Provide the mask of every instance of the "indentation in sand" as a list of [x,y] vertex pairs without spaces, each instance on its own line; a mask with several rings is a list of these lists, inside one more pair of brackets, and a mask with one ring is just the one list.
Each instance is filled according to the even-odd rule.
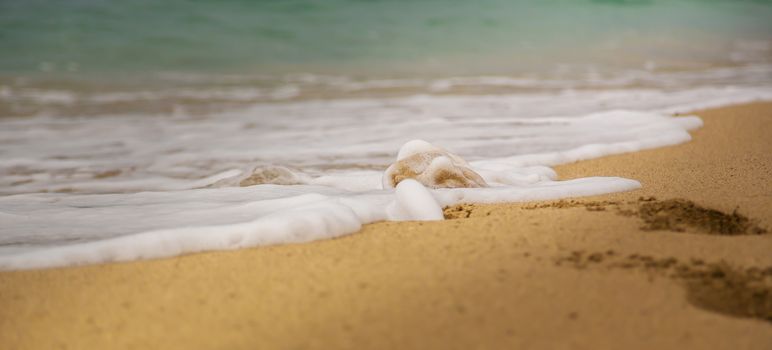
[[596,267],[643,270],[654,274],[668,277],[678,281],[686,288],[689,303],[702,309],[730,316],[761,319],[772,323],[772,265],[764,268],[754,267],[745,268],[732,266],[723,261],[709,263],[698,259],[692,259],[688,262],[680,261],[674,257],[658,258],[646,255],[633,254],[622,256],[610,251],[587,253],[583,251],[574,251],[569,255],[555,259],[555,264],[560,265],[567,264],[575,268],[582,269]]
[[[680,261],[674,257],[657,258],[652,256],[638,254],[622,255],[612,250],[593,252],[578,251],[553,259],[556,265],[567,265],[577,269],[596,268],[629,269],[644,271],[676,280],[686,289],[688,302],[702,309],[730,316],[760,319],[772,323],[772,266],[762,267],[735,267],[723,261],[711,262],[695,259]],[[632,201],[601,201],[563,200],[522,206],[523,210],[584,208],[590,212],[612,211],[619,215],[637,217],[643,221],[643,230],[652,231],[688,232],[721,235],[750,235],[767,233],[766,229],[757,225],[756,221],[734,211],[730,213],[704,207],[685,199],[658,200],[654,197],[642,197]],[[492,214],[489,210],[474,204],[461,204],[444,208],[445,219],[460,219]]]
[[460,204],[444,208],[443,213],[445,219],[456,219],[469,218],[472,214],[475,209],[475,206],[470,204]]
[[556,208],[566,208],[583,207],[590,211],[605,211],[613,208],[617,214],[628,216],[638,216],[643,222],[642,230],[653,231],[690,232],[721,235],[747,235],[764,234],[768,232],[765,228],[759,226],[756,221],[739,213],[737,209],[730,213],[704,207],[685,199],[670,199],[660,201],[653,197],[642,197],[635,201],[587,201],[565,200],[543,204],[537,204],[523,207],[523,209]]
[[647,230],[666,230],[680,232],[685,231],[684,225],[696,228],[700,231],[711,234],[727,235],[760,234],[767,232],[762,228],[758,227],[746,217],[740,214],[736,210],[731,213],[726,213],[713,209],[701,207],[693,202],[682,199],[669,199],[671,200],[646,202],[641,204],[638,211],[638,215],[646,224],[642,229]]

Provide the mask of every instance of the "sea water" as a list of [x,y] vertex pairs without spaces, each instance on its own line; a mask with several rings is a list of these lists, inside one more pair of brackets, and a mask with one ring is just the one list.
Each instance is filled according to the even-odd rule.
[[[772,98],[772,29],[770,4],[757,1],[416,1],[282,1],[112,2],[95,0],[0,2],[0,259],[1,269],[37,268],[175,256],[193,252],[312,241],[357,232],[363,224],[384,220],[436,220],[443,206],[466,202],[481,203],[529,201],[592,195],[637,189],[641,183],[601,172],[590,178],[558,181],[553,165],[688,142],[702,120],[684,113],[703,108]],[[472,189],[429,189],[409,180],[395,189],[382,189],[382,175],[404,143],[418,138],[463,156],[491,187]]]

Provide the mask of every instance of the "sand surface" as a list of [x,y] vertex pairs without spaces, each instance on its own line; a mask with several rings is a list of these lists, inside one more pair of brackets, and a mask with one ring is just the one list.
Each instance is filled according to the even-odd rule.
[[641,180],[644,189],[615,195],[555,202],[453,207],[446,210],[447,221],[428,223],[376,223],[348,237],[312,243],[200,254],[160,260],[74,268],[0,273],[0,349],[446,349],[537,348],[772,349],[772,233],[772,134],[772,103],[758,103],[699,112],[706,126],[694,133],[693,143],[567,165],[556,168],[562,178],[590,176],[621,176]]

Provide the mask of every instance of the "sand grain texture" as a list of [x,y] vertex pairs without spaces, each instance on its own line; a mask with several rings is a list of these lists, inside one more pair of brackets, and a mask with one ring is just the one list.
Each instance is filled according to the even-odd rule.
[[348,237],[312,243],[200,254],[160,260],[60,269],[0,273],[0,349],[422,349],[559,348],[760,349],[772,347],[772,319],[767,319],[772,303],[772,234],[772,190],[772,102],[701,111],[706,126],[693,133],[694,141],[683,145],[587,161],[556,168],[561,177],[620,176],[641,180],[643,189],[631,192],[570,201],[455,207],[444,211],[452,219],[439,222],[375,223]]

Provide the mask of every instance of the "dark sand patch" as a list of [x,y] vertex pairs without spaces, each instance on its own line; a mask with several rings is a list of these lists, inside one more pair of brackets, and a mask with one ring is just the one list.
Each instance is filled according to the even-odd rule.
[[730,316],[759,319],[772,323],[772,266],[762,268],[756,267],[744,268],[732,266],[723,261],[708,263],[698,259],[683,262],[674,257],[658,258],[646,255],[633,254],[625,256],[621,256],[612,250],[588,253],[582,251],[574,251],[570,255],[556,259],[554,264],[561,265],[566,264],[579,269],[602,267],[614,269],[636,269],[677,280],[686,288],[687,300],[693,305],[702,309]]
[[288,168],[277,166],[258,166],[253,169],[252,173],[247,177],[240,180],[238,184],[240,187],[244,187],[265,184],[288,185],[294,185],[301,184],[296,175]]
[[640,229],[647,231],[695,232],[700,233],[722,235],[754,235],[768,233],[765,228],[758,226],[757,222],[739,213],[737,209],[730,213],[723,212],[719,210],[703,207],[689,200],[679,199],[658,200],[653,197],[641,197],[636,201],[592,201],[562,200],[555,202],[525,206],[522,208],[528,210],[550,208],[558,209],[583,207],[590,211],[605,211],[612,208],[617,214],[625,216],[637,216],[645,223]]
[[108,178],[113,177],[120,175],[123,171],[116,169],[112,170],[110,170],[97,173],[92,176],[96,179]]
[[672,199],[663,201],[655,201],[643,203],[639,206],[638,216],[646,223],[642,230],[666,230],[678,232],[686,231],[684,226],[691,226],[702,232],[710,234],[727,235],[760,234],[766,233],[766,230],[758,226],[746,217],[740,214],[735,210],[731,213],[726,213],[713,209],[702,207],[689,200],[679,199]]
[[469,218],[476,209],[475,205],[465,204],[460,204],[458,205],[450,206],[443,209],[444,219],[456,219]]

